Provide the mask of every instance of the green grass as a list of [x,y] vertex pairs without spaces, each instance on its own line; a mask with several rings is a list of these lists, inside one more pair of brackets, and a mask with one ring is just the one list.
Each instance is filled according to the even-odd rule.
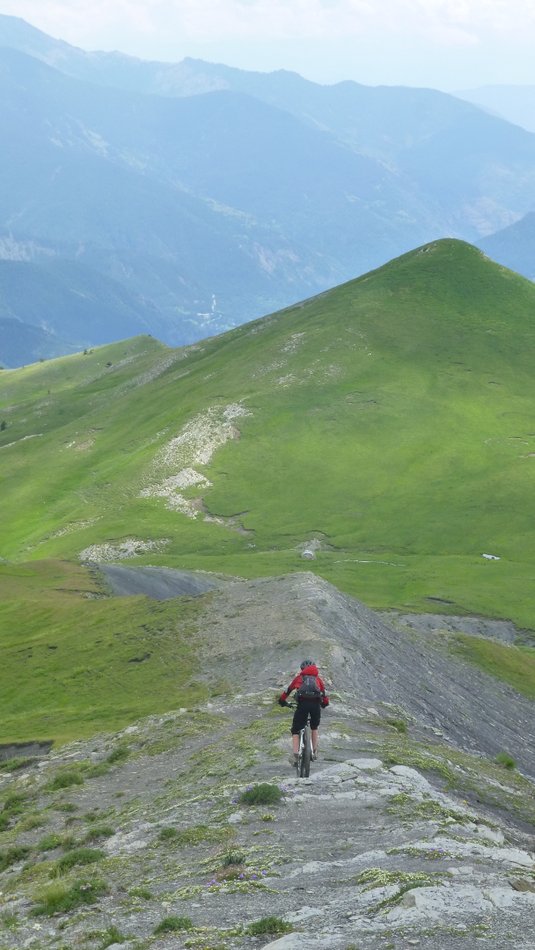
[[30,848],[23,846],[14,846],[4,850],[0,850],[0,873],[13,865],[22,861],[30,854]]
[[[153,604],[141,598],[104,600],[94,577],[77,563],[80,553],[93,544],[119,545],[128,538],[159,544],[135,561],[255,578],[309,569],[373,607],[509,618],[525,629],[535,629],[533,588],[535,529],[526,514],[531,504],[534,457],[532,354],[535,347],[535,287],[461,242],[446,240],[414,251],[363,277],[299,305],[179,352],[165,372],[154,372],[169,349],[146,336],[0,375],[0,414],[8,426],[0,435],[3,480],[0,579],[0,647],[6,660],[0,673],[1,740],[44,737],[59,740],[120,727],[136,717],[193,702],[195,606],[185,603]],[[162,499],[139,496],[145,483],[176,474],[178,468],[155,462],[159,451],[208,409],[240,402],[251,414],[233,421],[241,436],[220,447],[206,465],[189,456],[177,467],[194,466],[210,480],[212,487],[184,491],[192,499],[202,493],[206,510],[232,524],[211,523],[169,510]],[[314,536],[324,545],[314,561],[303,561],[298,546]],[[147,663],[128,662],[150,651]]]
[[[2,555],[13,560],[73,557],[90,544],[132,538],[168,541],[161,553],[150,553],[151,563],[203,567],[252,577],[304,569],[296,546],[316,534],[331,548],[306,566],[374,606],[426,609],[433,598],[449,602],[452,610],[513,618],[520,626],[535,627],[530,583],[535,548],[532,524],[524,515],[530,498],[534,440],[530,352],[535,341],[535,287],[460,242],[443,241],[407,255],[366,276],[303,304],[185,350],[176,364],[155,379],[134,385],[168,350],[146,337],[98,349],[88,357],[76,356],[1,374],[0,405],[9,406],[9,426],[0,436],[4,464]],[[139,498],[139,491],[158,450],[204,409],[241,401],[253,414],[238,421],[242,439],[226,443],[203,470],[214,485],[203,492],[208,510],[223,517],[236,516],[252,534],[246,537],[225,527],[169,512],[162,501]],[[500,562],[485,562],[482,553],[498,554]]]
[[0,832],[6,830],[14,820],[17,820],[25,811],[27,803],[27,797],[23,794],[12,793],[7,795],[3,802],[2,808],[0,812]]
[[[103,731],[116,731],[138,717],[203,700],[203,687],[189,685],[197,669],[194,646],[198,605],[193,601],[148,602],[145,598],[87,599],[87,594],[99,594],[88,570],[65,562],[39,562],[28,565],[0,565],[2,668],[0,672],[0,742],[40,739],[66,740]],[[86,777],[77,769],[57,774],[55,788],[68,787],[57,783],[80,782]],[[124,746],[112,751],[104,767],[111,768],[129,753]],[[132,661],[141,654],[151,654],[145,662]]]
[[283,794],[279,786],[267,783],[261,783],[245,790],[239,797],[239,802],[243,804],[250,805],[277,804],[281,802]]
[[84,837],[83,841],[86,843],[98,841],[107,838],[111,837],[116,833],[113,827],[105,825],[96,825],[89,830]]
[[267,916],[249,924],[246,928],[246,933],[253,936],[257,936],[283,934],[291,933],[293,929],[292,925],[280,918],[273,916]]
[[33,758],[18,757],[14,757],[10,759],[0,761],[0,772],[12,772],[23,769],[37,761]]
[[170,916],[163,919],[155,929],[153,934],[158,935],[164,933],[170,933],[175,932],[188,931],[193,929],[193,923],[189,917],[181,916]]
[[158,839],[163,842],[168,842],[180,847],[191,847],[207,842],[213,843],[223,841],[228,837],[229,833],[228,829],[202,824],[198,824],[185,829],[176,829],[172,827],[167,827],[160,830]]
[[105,932],[103,942],[99,945],[99,950],[105,950],[109,947],[116,944],[126,943],[129,938],[122,934],[115,925],[111,925]]
[[97,902],[100,897],[107,893],[107,886],[102,880],[96,878],[92,879],[82,879],[69,882],[57,882],[39,890],[36,895],[36,903],[32,911],[32,916],[51,916],[58,914],[66,913],[79,907]]
[[524,647],[511,646],[485,639],[458,634],[454,640],[454,650],[487,673],[496,678],[506,682],[519,692],[527,696],[531,699],[535,699],[535,649]]
[[80,771],[73,769],[65,769],[58,772],[50,783],[45,788],[45,790],[53,792],[74,786],[82,785],[84,782],[84,778]]
[[49,833],[39,840],[36,846],[38,851],[45,851],[55,850],[60,847],[66,849],[74,847],[75,840],[73,836],[55,833]]
[[106,857],[106,853],[101,850],[82,847],[74,848],[58,859],[53,872],[53,876],[60,876],[77,866],[82,866],[95,863]]

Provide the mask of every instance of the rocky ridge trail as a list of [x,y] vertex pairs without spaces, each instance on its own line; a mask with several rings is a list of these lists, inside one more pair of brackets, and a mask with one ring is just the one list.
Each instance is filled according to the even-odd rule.
[[492,757],[504,752],[512,755],[520,770],[535,780],[535,719],[533,702],[504,683],[481,672],[448,649],[447,631],[430,636],[427,631],[389,625],[380,615],[313,574],[306,572],[255,581],[239,581],[221,586],[206,595],[206,606],[201,633],[207,667],[244,689],[256,689],[259,683],[267,686],[282,666],[292,670],[303,656],[312,656],[337,688],[370,702],[388,702],[402,711],[414,734],[424,739],[438,736],[456,748]]
[[[117,734],[76,742],[0,772],[0,950],[187,950],[248,950],[252,948],[336,950],[406,950],[413,945],[432,950],[484,947],[494,950],[533,950],[535,927],[535,812],[532,734],[519,735],[522,719],[533,728],[533,704],[449,654],[442,637],[415,630],[394,630],[381,617],[309,573],[259,581],[235,581],[198,594],[204,606],[197,636],[203,676],[214,688],[213,702],[138,721]],[[305,654],[313,655],[332,682],[332,704],[322,717],[321,753],[308,780],[296,779],[288,762],[290,713],[273,702]],[[518,770],[505,770],[492,759],[513,738],[516,719],[518,745],[525,744]],[[248,786],[269,785],[276,800],[249,804],[241,799]],[[502,718],[505,733],[492,736]]]
[[[125,950],[178,950],[184,948],[231,950],[268,946],[298,950],[304,938],[311,947],[371,950],[424,946],[433,950],[455,950],[460,947],[531,948],[535,922],[535,879],[534,840],[495,815],[496,796],[507,811],[522,802],[529,809],[530,786],[523,778],[471,757],[454,757],[438,745],[429,751],[397,733],[389,707],[364,707],[341,696],[324,717],[321,754],[308,780],[296,779],[287,761],[289,714],[273,705],[271,696],[240,696],[232,706],[221,704],[144,720],[113,736],[72,744],[32,767],[2,777],[1,795],[17,796],[23,806],[3,833],[2,854],[14,858],[2,875],[0,910],[2,950],[102,949],[108,936],[119,935]],[[96,902],[46,916],[33,916],[59,881],[64,888],[83,887],[99,895]],[[245,789],[264,782],[283,791],[280,802],[250,805],[239,800]],[[284,936],[254,936],[249,928],[268,917],[292,931]],[[170,918],[187,923],[188,930],[154,933]],[[464,794],[473,791],[493,805],[470,807]],[[85,863],[88,851],[95,854],[94,863]],[[70,870],[59,870],[71,856]]]

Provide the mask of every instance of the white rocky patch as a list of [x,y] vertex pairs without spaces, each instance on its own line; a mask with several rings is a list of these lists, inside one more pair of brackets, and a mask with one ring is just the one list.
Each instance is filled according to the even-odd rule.
[[83,137],[91,148],[100,155],[104,156],[108,156],[110,151],[109,143],[97,132],[86,127],[83,123],[79,123],[79,127]]
[[0,260],[19,261],[23,261],[27,262],[32,261],[39,257],[54,257],[53,251],[32,241],[20,241],[16,239],[11,235],[5,235],[0,240]]
[[42,437],[43,433],[36,433],[34,434],[25,436],[15,441],[8,443],[0,447],[0,448],[5,449],[11,447],[20,443],[34,438],[38,438]]
[[[154,364],[151,368],[142,373],[127,380],[115,391],[121,393],[146,385],[160,376],[168,369],[176,363],[183,360],[187,355],[187,351],[181,351],[177,352],[173,351]],[[131,357],[114,365],[113,369],[119,368],[127,362],[133,362],[137,357]],[[184,370],[179,376],[187,375],[190,370]]]
[[276,372],[283,369],[286,365],[286,360],[275,360],[273,362],[260,367],[256,372],[252,373],[252,378],[256,378],[265,376],[272,372]]
[[305,336],[305,332],[297,332],[292,334],[282,348],[282,352],[291,353],[295,352],[300,344],[304,341]]
[[216,450],[230,440],[239,438],[239,431],[233,423],[235,419],[252,415],[242,404],[235,403],[222,407],[212,407],[194,417],[175,438],[171,439],[157,454],[151,467],[146,483],[140,492],[140,497],[165,498],[168,509],[180,512],[191,518],[197,517],[201,506],[199,499],[188,499],[181,492],[192,487],[208,488],[212,483],[194,466],[206,465],[210,462]]
[[101,518],[94,518],[89,520],[69,523],[51,534],[51,538],[57,538],[65,536],[78,531],[83,530],[95,524]]
[[127,559],[149,552],[159,551],[166,547],[169,542],[167,539],[151,540],[144,540],[133,538],[129,538],[117,543],[108,542],[92,545],[80,552],[79,556],[80,560],[85,561],[106,562]]
[[65,449],[73,449],[79,452],[88,450],[93,447],[94,443],[94,439],[90,438],[82,441],[73,440],[65,444]]

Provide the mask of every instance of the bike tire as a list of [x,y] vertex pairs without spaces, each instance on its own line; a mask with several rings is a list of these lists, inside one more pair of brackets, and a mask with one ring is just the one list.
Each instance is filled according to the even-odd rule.
[[308,723],[305,729],[303,751],[300,764],[300,777],[309,777],[310,772],[311,754],[311,735],[310,726]]
[[297,778],[301,777],[302,771],[302,767],[304,744],[304,730],[301,730],[299,741],[298,754],[297,759],[295,764],[296,770],[296,776]]

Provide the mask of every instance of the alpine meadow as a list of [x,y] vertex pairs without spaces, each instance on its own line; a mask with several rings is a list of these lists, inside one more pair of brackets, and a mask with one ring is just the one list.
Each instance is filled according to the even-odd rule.
[[[195,609],[144,602],[98,598],[99,585],[87,564],[133,557],[134,562],[250,578],[288,574],[306,568],[376,609],[506,618],[521,628],[533,629],[534,527],[528,515],[534,454],[532,357],[535,341],[535,287],[465,243],[445,239],[420,248],[356,280],[300,304],[189,347],[172,350],[147,336],[1,373],[3,498],[2,610],[10,660],[1,669],[9,684],[25,682],[26,650],[35,644],[39,674],[45,678],[42,695],[31,678],[14,708],[12,689],[2,687],[2,717],[9,740],[86,733],[168,705],[185,690],[193,675],[186,663],[169,693],[154,689],[153,676],[168,677],[166,633],[174,623],[192,625]],[[125,639],[142,637],[147,622],[162,636],[162,659],[157,668],[127,666]],[[105,688],[94,664],[105,629],[106,671],[122,686],[83,724],[96,699],[87,683]],[[46,650],[53,632],[69,649]],[[76,706],[65,716],[66,694]],[[69,689],[80,675],[85,689]]]

